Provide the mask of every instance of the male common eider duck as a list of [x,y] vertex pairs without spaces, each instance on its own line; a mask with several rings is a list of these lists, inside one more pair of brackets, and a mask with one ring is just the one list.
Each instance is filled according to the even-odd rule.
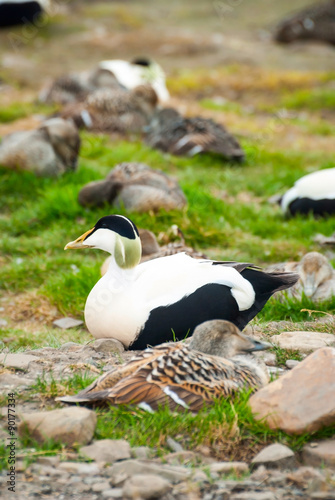
[[157,111],[147,129],[146,142],[152,147],[176,155],[184,155],[193,156],[200,153],[215,153],[235,161],[243,161],[245,155],[237,140],[221,125],[210,119],[200,117],[184,118],[179,112],[172,108],[165,108]]
[[151,412],[166,404],[171,410],[182,410],[199,411],[204,404],[211,404],[214,399],[231,396],[243,389],[254,390],[268,384],[268,374],[265,367],[260,366],[249,356],[242,356],[249,353],[269,348],[270,345],[253,339],[242,334],[235,325],[227,321],[209,321],[197,326],[189,344],[183,342],[167,343],[146,350],[131,359],[127,364],[113,369],[100,377],[88,387],[75,396],[65,396],[56,399],[68,403],[79,403],[95,405],[117,404],[132,404]]
[[292,188],[285,193],[280,200],[280,204],[283,211],[292,215],[299,214],[305,215],[311,213],[315,215],[323,216],[330,215],[335,213],[335,168],[320,170],[307,175],[299,179]]
[[130,62],[122,60],[109,60],[101,61],[98,66],[100,68],[111,72],[118,82],[127,89],[132,89],[139,85],[146,84],[150,84],[157,94],[159,101],[163,102],[169,100],[170,96],[166,86],[164,70],[154,61],[147,58],[136,58]]
[[260,311],[274,292],[290,287],[298,280],[298,275],[290,273],[265,273],[247,264],[230,262],[216,262],[208,260],[196,260],[182,253],[153,260],[140,264],[141,254],[141,244],[137,228],[132,221],[122,215],[110,215],[100,219],[94,227],[75,240],[66,244],[65,249],[88,248],[96,248],[109,252],[112,256],[108,271],[98,282],[90,292],[85,305],[85,318],[87,327],[95,338],[113,337],[131,349],[143,349],[149,345],[155,345],[169,340],[182,339],[192,334],[197,325],[207,320],[216,319],[230,320],[241,329]]

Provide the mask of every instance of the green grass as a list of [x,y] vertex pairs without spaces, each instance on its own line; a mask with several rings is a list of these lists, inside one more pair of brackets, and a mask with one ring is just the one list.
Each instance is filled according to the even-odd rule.
[[12,102],[9,106],[0,108],[0,123],[8,123],[14,121],[18,119],[27,117],[33,114],[44,114],[48,115],[55,111],[55,106],[42,104],[35,102],[28,102],[24,103],[18,102]]
[[330,88],[315,88],[313,89],[307,89],[299,90],[292,92],[284,97],[282,101],[282,106],[286,107],[290,109],[298,109],[321,110],[321,109],[328,110],[335,110],[335,94],[334,89]]

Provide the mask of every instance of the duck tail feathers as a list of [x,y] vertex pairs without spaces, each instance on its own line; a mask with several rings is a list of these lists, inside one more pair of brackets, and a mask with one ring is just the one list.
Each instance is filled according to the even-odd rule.
[[273,272],[269,273],[266,274],[269,274],[276,282],[277,280],[278,286],[272,291],[275,292],[287,289],[291,287],[296,284],[300,277],[299,274],[295,273],[285,272]]

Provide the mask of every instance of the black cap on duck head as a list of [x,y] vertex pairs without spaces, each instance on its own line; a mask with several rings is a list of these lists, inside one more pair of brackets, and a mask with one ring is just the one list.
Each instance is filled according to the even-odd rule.
[[137,228],[133,222],[125,216],[119,215],[111,215],[100,218],[92,229],[87,231],[74,241],[68,243],[64,249],[91,248],[101,249],[108,252],[114,257],[116,264],[120,267],[125,269],[134,267],[139,263],[141,256],[141,243]]
[[132,60],[131,63],[134,64],[142,66],[148,67],[152,64],[151,60],[145,57],[137,57]]

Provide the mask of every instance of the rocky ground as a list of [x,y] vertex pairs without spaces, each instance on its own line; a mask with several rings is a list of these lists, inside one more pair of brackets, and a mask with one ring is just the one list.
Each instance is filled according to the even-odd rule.
[[[224,500],[335,499],[335,439],[307,443],[299,454],[279,442],[266,446],[249,460],[237,462],[220,461],[204,446],[190,452],[170,437],[165,443],[171,451],[161,456],[158,450],[145,446],[133,447],[125,440],[92,440],[97,420],[96,413],[86,408],[55,406],[54,398],[36,382],[54,380],[59,394],[66,391],[61,389],[63,382],[78,372],[92,377],[130,359],[132,353],[124,351],[121,344],[111,339],[99,339],[84,345],[69,341],[58,348],[46,347],[21,353],[2,352],[0,361],[3,366],[0,375],[1,395],[14,394],[17,431],[22,438],[26,432],[40,443],[47,438],[60,439],[68,447],[54,456],[48,456],[42,451],[31,450],[32,464],[23,460],[23,456],[29,457],[29,450],[16,449],[15,499],[34,497],[68,499],[139,498]],[[313,341],[308,348],[315,353],[309,356],[302,352],[303,361],[287,360],[285,367],[279,367],[274,353],[266,353],[264,359],[274,377],[280,376],[272,385],[280,383],[288,393],[295,392],[286,385],[297,387],[302,381],[298,366],[310,362],[309,368],[302,370],[303,376],[315,378],[313,359],[320,373],[320,362],[323,367],[324,385],[329,385],[327,359],[319,359],[324,351],[332,351],[332,368],[334,364],[334,349],[325,346],[329,340],[324,332],[308,331],[302,339],[295,336],[294,348],[305,347],[309,336]],[[317,379],[318,391],[329,404],[321,416],[314,406],[323,406],[314,400],[312,395],[301,394],[296,406],[300,412],[297,418],[304,419],[304,424],[330,420],[334,399]],[[8,491],[8,470],[4,469],[0,477],[2,498],[13,498],[13,492]],[[6,406],[2,409],[1,438],[9,443],[11,438],[7,431],[8,410]],[[290,332],[283,332],[275,338],[284,345],[291,340]],[[268,338],[286,324],[274,323],[268,326]],[[56,323],[63,327],[74,326],[70,318],[63,318]],[[261,337],[260,328],[249,328],[249,332]],[[270,406],[273,395],[266,394],[266,401]],[[295,378],[290,382],[284,381],[295,373]],[[75,443],[79,443],[79,448],[70,448]],[[252,398],[260,396],[265,387]],[[287,412],[286,424],[291,417]],[[38,387],[34,393],[32,387]],[[292,341],[287,347],[292,348]]]

